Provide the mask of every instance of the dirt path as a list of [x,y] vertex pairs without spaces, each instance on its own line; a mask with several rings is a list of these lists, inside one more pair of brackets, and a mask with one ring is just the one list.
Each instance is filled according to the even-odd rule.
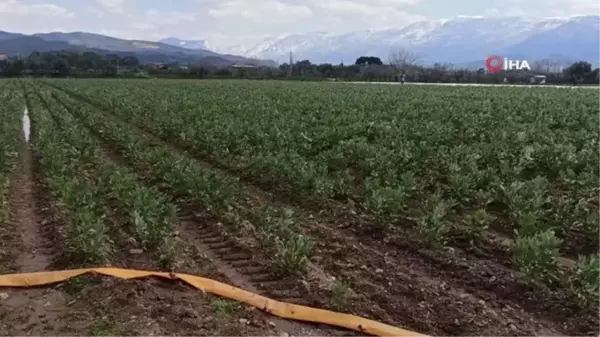
[[[14,227],[18,234],[19,242],[9,243],[15,249],[19,249],[15,253],[16,259],[15,263],[17,272],[32,272],[48,270],[53,262],[52,253],[50,249],[45,226],[51,223],[47,217],[48,205],[44,205],[42,197],[32,151],[22,136],[18,151],[18,163],[12,177],[10,189],[10,203]],[[1,334],[35,335],[46,334],[60,331],[60,318],[68,310],[66,297],[63,293],[55,288],[41,288],[37,289],[0,289],[0,330]]]
[[[41,168],[33,148],[29,143],[32,124],[26,109],[23,118],[23,132],[19,143],[17,164],[10,181],[10,203],[12,236],[3,238],[3,248],[7,247],[11,252],[11,272],[34,272],[57,269],[59,252],[55,245],[58,232],[64,227],[63,219],[55,214],[50,192],[44,183]],[[85,284],[85,280],[75,279],[51,287],[13,289],[0,288],[0,335],[38,335],[93,334],[105,332],[120,328],[114,324],[108,324],[106,316],[98,314],[98,306],[92,307],[88,301],[73,290],[80,284]],[[109,288],[102,292],[105,299]],[[68,261],[61,261],[66,263],[61,266],[69,267]]]
[[36,211],[37,201],[36,190],[32,164],[33,158],[31,151],[26,144],[21,143],[19,151],[19,165],[16,172],[17,179],[13,183],[13,209],[18,227],[21,232],[24,248],[17,260],[21,272],[32,272],[44,270],[51,264],[51,256],[49,255],[43,237],[42,226],[46,221]]

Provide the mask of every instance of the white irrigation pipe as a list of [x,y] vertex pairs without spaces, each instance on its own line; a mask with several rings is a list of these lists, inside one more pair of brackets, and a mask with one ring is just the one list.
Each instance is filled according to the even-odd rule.
[[29,142],[30,136],[31,127],[31,123],[30,118],[28,114],[28,108],[26,107],[25,106],[24,111],[22,118],[22,128],[26,142]]
[[544,84],[532,85],[525,85],[503,84],[491,84],[469,83],[434,83],[412,82],[406,82],[403,84],[399,82],[334,82],[336,83],[359,84],[400,85],[419,85],[442,86],[464,86],[487,87],[515,87],[538,88],[547,88],[580,89],[592,89],[599,90],[600,88],[599,86],[579,86],[557,85],[548,85]]

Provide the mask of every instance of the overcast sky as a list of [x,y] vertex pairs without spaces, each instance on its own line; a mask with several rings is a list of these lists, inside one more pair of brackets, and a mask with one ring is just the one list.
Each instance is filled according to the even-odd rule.
[[154,40],[170,36],[186,39],[207,39],[222,45],[251,44],[267,36],[314,31],[341,32],[373,28],[399,27],[418,20],[450,18],[458,16],[499,16],[522,15],[538,17],[549,17],[600,14],[600,1],[596,0],[159,0],[0,0],[0,30],[25,33],[60,31],[84,31],[110,35],[122,38]]

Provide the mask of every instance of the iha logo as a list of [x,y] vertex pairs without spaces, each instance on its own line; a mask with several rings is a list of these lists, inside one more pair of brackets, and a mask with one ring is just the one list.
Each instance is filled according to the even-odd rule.
[[529,63],[525,60],[510,60],[506,58],[503,58],[498,55],[490,55],[486,60],[486,67],[489,72],[495,73],[501,70],[506,70],[504,71],[513,70],[521,70],[525,69],[527,70],[531,70]]

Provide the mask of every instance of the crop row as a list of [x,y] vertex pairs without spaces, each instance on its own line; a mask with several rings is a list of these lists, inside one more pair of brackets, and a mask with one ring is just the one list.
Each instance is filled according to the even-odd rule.
[[[446,199],[441,208],[461,214],[465,208],[488,212],[490,204],[504,205],[503,217],[485,225],[527,236],[535,232],[554,230],[562,238],[581,231],[592,240],[587,248],[591,249],[600,238],[599,209],[591,199],[600,185],[600,178],[594,170],[600,159],[597,154],[600,146],[595,137],[596,114],[574,111],[568,118],[560,105],[545,107],[547,115],[541,115],[531,102],[539,103],[543,99],[560,100],[546,92],[541,98],[516,91],[503,92],[504,97],[513,97],[510,105],[497,99],[482,99],[486,92],[476,93],[480,88],[446,88],[425,98],[422,87],[402,91],[402,101],[383,89],[321,88],[317,85],[279,88],[268,84],[247,84],[234,86],[202,83],[184,87],[173,84],[124,82],[109,86],[77,83],[70,87],[89,97],[102,97],[101,103],[137,125],[225,163],[232,168],[271,180],[289,183],[295,192],[332,197],[352,197],[386,223],[412,212],[410,200],[415,198],[424,204]],[[432,237],[441,238],[450,229],[440,222]],[[468,105],[459,99],[472,100]],[[510,225],[502,223],[506,216]]]
[[70,262],[84,264],[104,261],[118,252],[114,244],[124,244],[125,239],[131,238],[135,246],[158,253],[162,262],[169,263],[173,256],[173,224],[175,220],[175,207],[168,203],[166,198],[157,191],[139,184],[134,174],[108,161],[93,139],[85,129],[78,128],[74,119],[63,108],[52,101],[47,92],[36,88],[36,93],[30,95],[35,125],[35,143],[47,182],[55,197],[63,206],[60,210],[67,220],[68,225],[65,232],[66,246],[63,253],[68,256]]
[[[0,183],[0,233],[12,230],[8,228],[11,216],[9,206],[9,188],[11,183],[10,178],[12,172],[16,164],[17,154],[17,144],[19,140],[19,117],[23,113],[24,105],[24,101],[16,82],[0,81]],[[7,252],[0,248],[0,260],[8,261]],[[10,268],[0,261],[0,273],[5,268]]]
[[478,242],[485,231],[494,230],[514,238],[512,263],[539,281],[555,282],[559,273],[557,261],[562,251],[572,255],[598,253],[598,206],[592,201],[598,192],[598,128],[597,93],[570,92],[552,90],[528,91],[512,88],[438,88],[434,91],[417,87],[403,88],[357,87],[316,84],[296,84],[205,82],[191,83],[134,81],[92,82],[69,82],[69,88],[88,97],[101,97],[100,103],[126,119],[162,137],[204,154],[232,169],[248,173],[276,184],[284,183],[296,194],[355,199],[369,212],[376,215],[383,226],[405,219],[416,220],[417,228],[429,242],[443,243],[460,238]]
[[309,237],[297,234],[295,230],[296,223],[293,213],[288,210],[270,206],[258,209],[246,207],[243,202],[244,196],[237,181],[208,168],[200,166],[192,159],[179,153],[173,152],[161,146],[153,146],[152,140],[143,134],[134,132],[127,126],[95,112],[84,104],[69,99],[65,96],[57,95],[57,99],[63,102],[70,112],[82,120],[84,124],[97,131],[101,137],[107,139],[118,148],[123,156],[144,176],[160,182],[170,190],[196,204],[203,205],[207,212],[225,223],[233,231],[247,230],[247,226],[254,228],[258,238],[266,250],[272,252],[273,259],[280,271],[287,273],[303,272],[306,267],[314,246],[313,240]]

